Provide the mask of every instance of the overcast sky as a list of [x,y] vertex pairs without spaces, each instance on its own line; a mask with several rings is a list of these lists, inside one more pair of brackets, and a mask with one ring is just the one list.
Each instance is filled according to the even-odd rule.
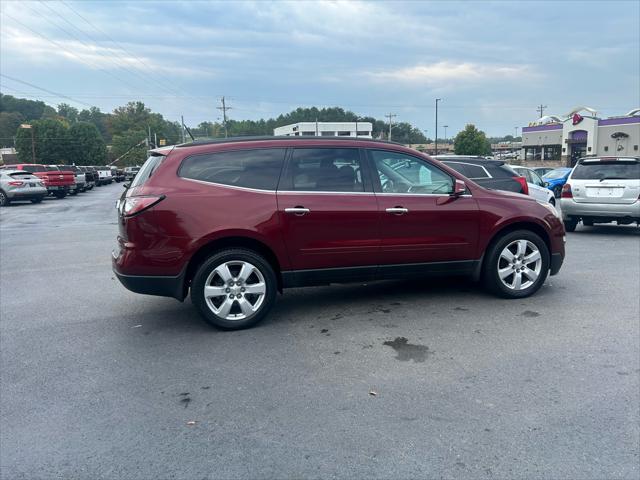
[[43,100],[54,105],[63,101],[83,109],[87,103],[108,111],[131,100],[140,100],[169,119],[178,120],[183,114],[187,125],[220,118],[219,97],[227,96],[231,119],[272,117],[300,106],[340,106],[362,115],[397,114],[396,121],[407,121],[433,135],[435,97],[440,98],[439,125],[448,125],[449,136],[471,122],[491,135],[508,135],[537,117],[536,105],[548,105],[545,114],[564,114],[576,105],[591,106],[603,116],[620,115],[640,106],[640,1],[498,2],[251,2],[1,1],[1,32],[0,74],[2,93]]

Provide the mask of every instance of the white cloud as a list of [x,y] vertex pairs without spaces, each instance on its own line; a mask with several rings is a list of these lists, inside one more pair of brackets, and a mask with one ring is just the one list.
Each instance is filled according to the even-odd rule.
[[435,87],[442,86],[453,83],[468,83],[472,82],[511,79],[517,80],[532,77],[533,73],[531,67],[527,65],[496,65],[467,62],[458,63],[447,61],[443,61],[431,64],[422,64],[396,69],[388,69],[371,72],[364,74],[370,79],[381,82],[400,82],[416,84],[422,84]]

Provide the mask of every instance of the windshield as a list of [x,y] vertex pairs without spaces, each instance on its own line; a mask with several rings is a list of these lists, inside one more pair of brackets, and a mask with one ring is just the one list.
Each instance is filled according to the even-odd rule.
[[558,179],[563,177],[566,176],[570,169],[567,169],[563,168],[561,169],[556,169],[551,171],[547,173],[542,177],[545,179]]
[[633,160],[626,161],[615,160],[611,161],[592,161],[578,164],[575,168],[571,179],[595,179],[602,180],[609,179],[636,180],[640,180],[640,162]]

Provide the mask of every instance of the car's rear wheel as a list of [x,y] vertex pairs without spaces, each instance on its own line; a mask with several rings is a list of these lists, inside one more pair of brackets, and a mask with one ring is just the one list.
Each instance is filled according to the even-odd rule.
[[578,221],[575,219],[566,219],[562,222],[564,223],[565,231],[570,232],[574,232],[577,226]]
[[277,289],[277,280],[273,268],[262,256],[250,250],[242,249],[227,249],[219,252],[208,258],[198,269],[194,276],[191,287],[191,300],[206,321],[219,328],[231,330],[247,328],[256,324],[267,315],[275,300]]
[[69,194],[73,196],[77,195],[79,191],[77,190],[79,189],[73,189],[75,190],[70,190]]
[[65,191],[55,191],[54,194],[55,197],[59,199],[65,198],[67,194],[67,192]]
[[497,240],[488,250],[483,270],[483,277],[485,285],[494,293],[505,298],[522,298],[533,294],[542,286],[548,274],[550,262],[550,256],[548,248],[544,241],[536,233],[526,230],[518,230],[509,233]]
[[582,222],[584,226],[588,226],[590,227],[594,225],[594,221],[591,219],[582,219]]
[[0,207],[9,205],[10,203],[10,201],[5,192],[1,191],[0,192]]
[[35,204],[40,203],[42,202],[43,198],[44,197],[39,197],[31,199],[31,202]]

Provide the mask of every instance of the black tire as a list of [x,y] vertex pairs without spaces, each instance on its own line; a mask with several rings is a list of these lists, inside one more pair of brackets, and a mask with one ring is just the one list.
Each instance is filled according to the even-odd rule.
[[31,202],[35,204],[41,203],[43,199],[43,197],[39,197],[31,199]]
[[[486,253],[483,265],[482,277],[484,286],[493,293],[501,297],[511,299],[528,297],[536,292],[544,283],[549,271],[550,263],[550,255],[549,250],[546,244],[538,235],[531,231],[527,230],[518,230],[508,233],[493,242]],[[517,240],[526,240],[534,244],[540,252],[541,262],[541,268],[540,273],[535,281],[527,288],[520,290],[514,290],[507,287],[500,279],[498,274],[498,270],[500,263],[500,256],[502,252],[508,245]]]
[[75,190],[70,190],[69,193],[70,195],[74,196],[78,194],[78,189],[73,189]]
[[[256,324],[266,316],[274,304],[277,291],[277,279],[273,269],[265,258],[253,251],[240,248],[226,249],[212,255],[201,264],[194,276],[191,286],[191,301],[205,320],[212,325],[225,330],[236,330],[248,328]],[[250,263],[258,269],[264,278],[266,290],[262,303],[258,310],[247,318],[236,320],[230,320],[217,315],[209,307],[204,295],[205,282],[211,273],[224,262],[240,261]]]
[[584,226],[587,226],[592,227],[594,225],[594,221],[591,219],[582,219],[582,222]]
[[6,194],[6,193],[0,190],[0,207],[8,206],[10,204],[10,200]]
[[57,191],[53,192],[53,194],[57,199],[61,199],[66,197],[67,193],[66,191]]
[[574,219],[567,219],[562,223],[564,223],[565,231],[568,232],[574,232],[576,229],[578,221]]

